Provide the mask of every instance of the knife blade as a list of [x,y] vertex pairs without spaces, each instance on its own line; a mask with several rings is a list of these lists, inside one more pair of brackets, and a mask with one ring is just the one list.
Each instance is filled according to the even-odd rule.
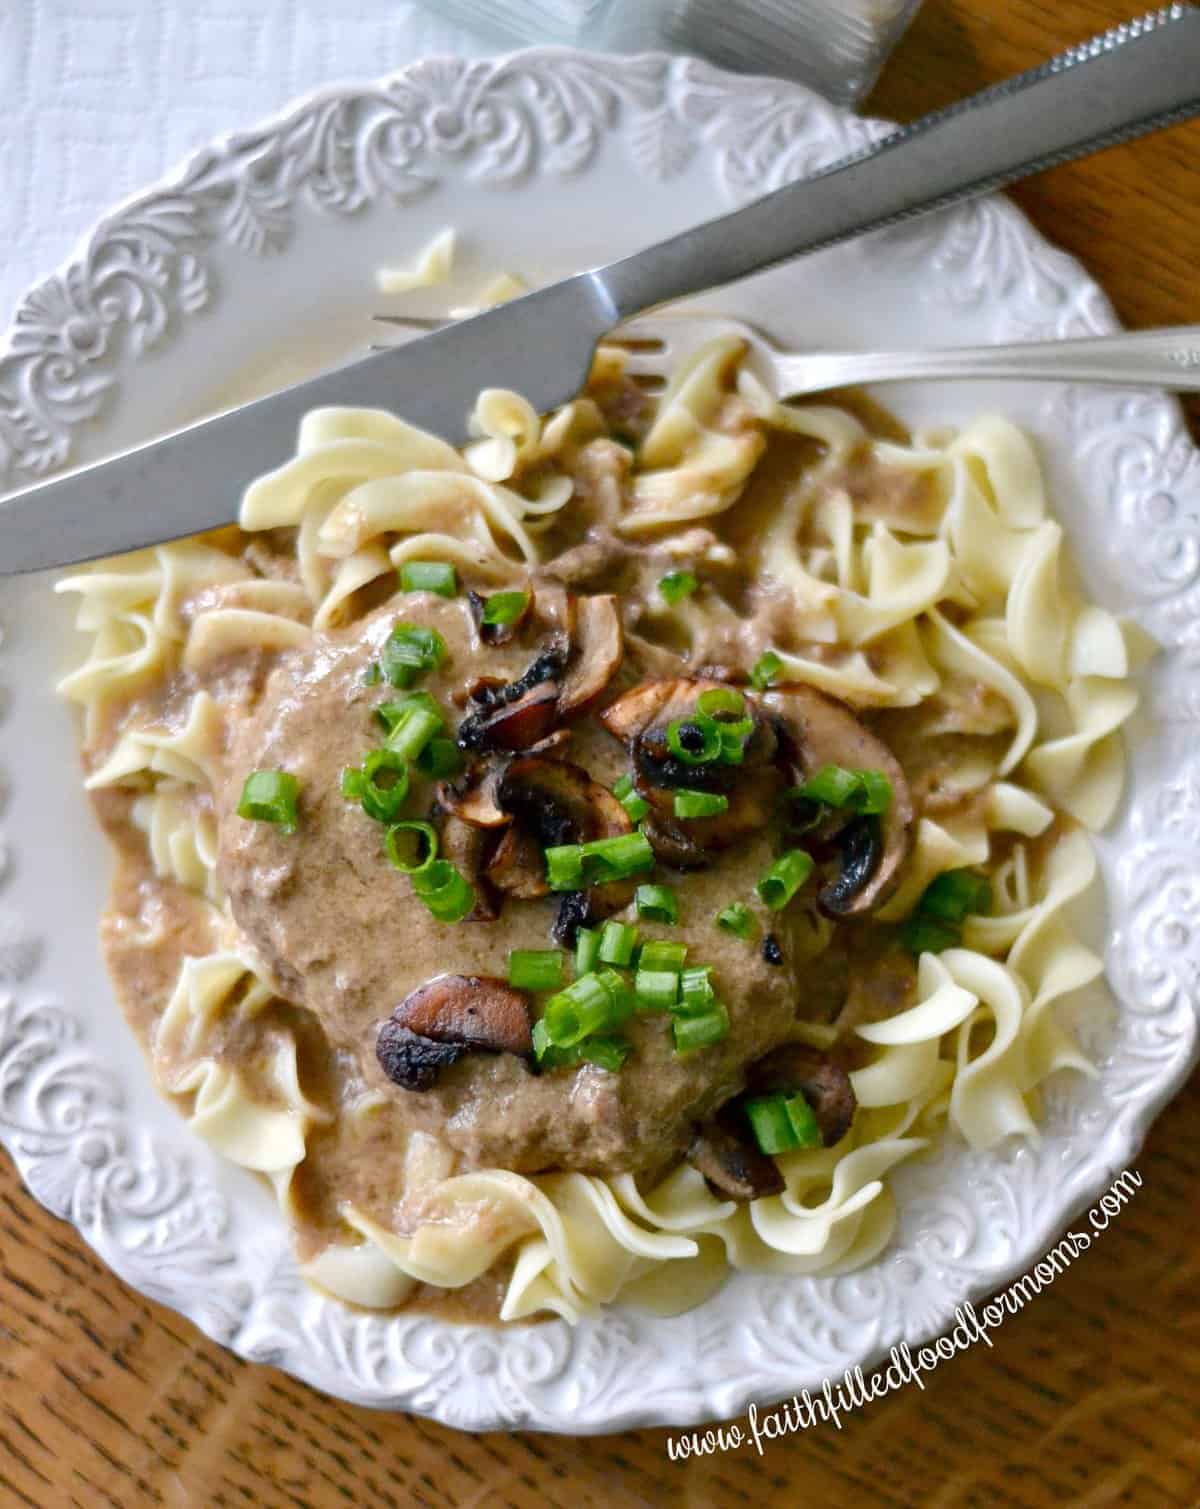
[[736,280],[782,261],[997,188],[1036,171],[1200,113],[1200,10],[1177,3],[1090,41],[1033,70],[909,126],[840,164],[624,259],[573,277],[392,350],[383,351],[106,459],[22,489],[0,502],[0,575],[38,570],[192,534],[233,521],[244,486],[291,456],[300,419],[312,408],[328,405],[384,407],[454,442],[462,441],[476,394],[487,385],[514,388],[542,413],[576,394],[586,378],[595,344],[617,323],[655,305]]

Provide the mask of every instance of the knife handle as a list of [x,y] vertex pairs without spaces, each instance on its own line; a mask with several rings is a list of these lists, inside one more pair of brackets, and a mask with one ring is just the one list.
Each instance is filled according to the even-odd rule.
[[792,257],[1002,187],[1016,179],[1200,113],[1200,10],[1189,4],[1172,4],[1079,45],[1044,65],[923,118],[815,176],[777,190],[743,208],[595,271],[620,320],[653,306],[733,281]]

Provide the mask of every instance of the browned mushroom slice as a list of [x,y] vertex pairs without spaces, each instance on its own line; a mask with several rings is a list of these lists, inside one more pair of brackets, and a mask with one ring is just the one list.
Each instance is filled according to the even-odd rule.
[[711,1189],[718,1197],[743,1202],[783,1192],[785,1185],[784,1179],[772,1158],[762,1152],[755,1143],[750,1128],[732,1107],[725,1107],[698,1129],[686,1158],[705,1178]]
[[788,1044],[775,1049],[751,1066],[748,1072],[748,1087],[753,1094],[783,1093],[789,1095],[801,1092],[812,1108],[825,1146],[832,1146],[843,1138],[849,1130],[857,1103],[851,1082],[845,1069],[830,1056],[804,1044]]
[[[547,887],[536,888],[535,878],[544,880],[544,848],[632,832],[632,820],[614,796],[578,766],[566,761],[527,756],[509,762],[498,789],[498,800],[506,812],[511,813],[522,838],[501,844],[488,875],[494,883],[519,895],[545,895]],[[615,882],[591,890],[587,911],[600,917],[627,904],[633,893],[625,882]],[[499,873],[494,873],[499,859]]]
[[620,666],[624,651],[622,628],[616,597],[611,595],[592,595],[577,599],[571,659],[560,691],[559,712],[564,716],[580,712],[591,706],[608,685]]
[[512,641],[519,632],[529,613],[532,601],[531,594],[525,594],[525,604],[518,616],[510,622],[493,624],[483,621],[487,600],[472,590],[468,590],[467,597],[472,621],[481,642],[488,647],[502,646]]
[[676,680],[661,680],[640,683],[617,699],[596,716],[610,734],[629,746],[658,718],[661,711],[675,694],[679,686],[692,687],[695,683]]
[[522,751],[541,742],[552,732],[558,717],[559,688],[556,682],[546,681],[535,686],[518,699],[495,710],[487,719],[480,741],[475,747],[490,750]]
[[[609,732],[625,741],[632,755],[636,790],[652,807],[644,830],[660,859],[679,868],[694,868],[707,863],[710,852],[732,846],[767,826],[785,779],[774,762],[779,751],[772,722],[762,717],[752,698],[746,698],[746,711],[755,719],[740,764],[690,764],[673,753],[667,738],[671,723],[680,723],[679,737],[686,750],[689,727],[701,694],[724,686],[715,680],[679,678],[637,685],[598,716]],[[680,819],[674,815],[675,792],[684,787],[726,796],[726,811],[710,818]],[[703,736],[697,724],[693,730],[700,749]]]
[[538,622],[557,637],[561,637],[568,643],[572,642],[576,626],[577,599],[560,580],[544,579],[534,585],[532,599],[533,611]]
[[438,977],[410,993],[392,1013],[392,1022],[434,1042],[463,1045],[467,1048],[526,1055],[533,1052],[528,1000],[522,992],[493,977],[448,974]]
[[562,637],[553,641],[540,652],[518,680],[498,686],[488,684],[479,686],[472,698],[473,710],[460,722],[456,741],[461,749],[481,752],[525,749],[537,743],[551,733],[557,720],[559,688],[569,652],[567,641]]
[[413,1032],[390,1019],[382,1024],[376,1042],[376,1056],[382,1070],[392,1082],[409,1091],[425,1091],[432,1087],[443,1068],[453,1064],[468,1050],[465,1044],[437,1042]]
[[460,777],[441,782],[436,790],[436,801],[438,808],[476,827],[483,828],[497,828],[505,826],[511,821],[511,815],[500,805],[498,793],[505,769],[503,762],[485,762],[476,764]]
[[536,899],[548,895],[549,887],[546,878],[546,865],[542,847],[532,835],[521,826],[514,824],[505,831],[484,872],[489,883],[501,892],[522,900]]
[[829,762],[850,769],[880,770],[891,783],[892,801],[883,819],[853,818],[833,840],[842,857],[840,874],[820,891],[817,904],[832,917],[860,916],[880,906],[896,888],[910,849],[914,813],[910,789],[903,770],[889,748],[844,705],[808,686],[794,685],[774,688],[762,698],[764,708],[779,719],[784,749],[801,780]]

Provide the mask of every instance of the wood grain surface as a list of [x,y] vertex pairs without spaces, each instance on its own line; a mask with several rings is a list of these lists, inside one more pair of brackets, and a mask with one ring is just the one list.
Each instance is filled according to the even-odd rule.
[[[938,1369],[923,1393],[911,1385],[861,1409],[839,1430],[824,1424],[772,1444],[682,1463],[668,1461],[665,1431],[578,1440],[525,1434],[468,1436],[403,1416],[388,1416],[330,1401],[270,1369],[236,1361],[170,1311],[146,1301],[109,1275],[72,1230],[43,1212],[0,1155],[0,1506],[138,1508],[145,1505],[282,1506],[565,1506],[910,1505],[1200,1505],[1200,1088],[1194,1081],[1161,1117],[1136,1165],[1144,1184],[1129,1207],[1051,1289],[1001,1326],[991,1350],[979,1345]],[[1050,237],[1086,262],[1131,326],[1200,320],[1200,125],[1194,124],[1043,176],[1015,192],[1018,202]],[[1139,0],[928,0],[869,104],[874,112],[906,120],[998,79],[1121,20]]]

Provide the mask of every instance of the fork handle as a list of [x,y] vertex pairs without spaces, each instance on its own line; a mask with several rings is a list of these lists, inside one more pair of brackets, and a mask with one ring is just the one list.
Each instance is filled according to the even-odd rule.
[[590,274],[618,322],[663,302],[697,293],[862,233],[999,188],[1019,178],[1200,112],[1200,9],[1174,3],[1078,46],[1048,63],[895,132],[879,144],[813,177],[777,190],[738,211],[688,231]]
[[1200,392],[1200,325],[1042,343],[930,349],[917,352],[816,353],[796,357],[771,355],[780,397],[859,383],[934,378],[1048,379],[1128,387],[1145,385],[1177,391]]

